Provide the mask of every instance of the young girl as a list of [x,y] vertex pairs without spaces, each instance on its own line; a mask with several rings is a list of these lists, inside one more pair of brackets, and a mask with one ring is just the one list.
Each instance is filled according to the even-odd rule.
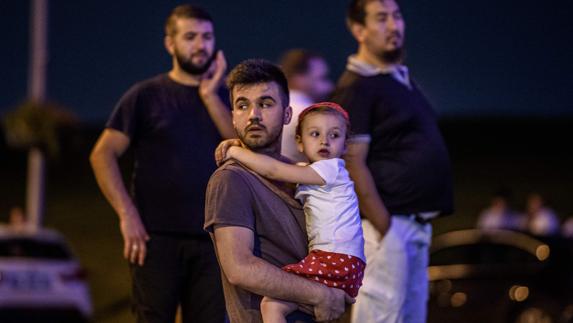
[[[352,297],[356,296],[361,285],[365,267],[364,244],[357,200],[353,184],[345,168],[345,162],[341,157],[345,151],[349,127],[349,120],[347,112],[337,104],[329,102],[321,102],[313,105],[300,112],[296,133],[297,148],[305,154],[312,164],[306,165],[291,165],[238,146],[229,146],[224,159],[232,158],[237,160],[259,174],[270,179],[299,184],[295,197],[303,202],[309,243],[309,255],[298,263],[285,266],[283,270],[308,278],[331,287],[343,289]],[[264,322],[286,322],[285,315],[297,309],[297,304],[265,297],[260,305]]]

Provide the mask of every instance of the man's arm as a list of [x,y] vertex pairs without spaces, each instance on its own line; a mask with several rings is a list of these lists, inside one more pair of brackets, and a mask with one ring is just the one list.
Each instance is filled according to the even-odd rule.
[[233,226],[214,228],[214,241],[221,267],[225,275],[231,284],[236,285],[253,293],[303,304],[313,305],[316,319],[320,321],[336,319],[345,312],[345,303],[352,303],[353,299],[340,289],[329,288],[324,285],[310,281],[296,275],[287,273],[262,259],[253,255],[254,241],[254,232],[248,228]]
[[117,214],[120,220],[120,228],[124,241],[124,257],[133,263],[143,265],[146,254],[146,243],[149,237],[143,225],[138,211],[126,190],[119,168],[117,159],[129,148],[130,141],[129,137],[119,131],[112,129],[105,129],[101,135],[93,149],[90,156],[90,161],[98,184],[102,192]]
[[218,51],[215,61],[212,64],[210,69],[206,74],[205,78],[201,80],[199,88],[199,93],[202,100],[206,107],[210,117],[218,130],[222,138],[227,139],[234,138],[237,136],[232,124],[231,114],[229,109],[220,98],[217,92],[224,76],[227,64],[222,51]]
[[325,181],[315,170],[308,166],[302,166],[285,163],[266,155],[256,153],[244,148],[236,146],[230,146],[227,152],[227,157],[235,159],[262,176],[274,180],[292,183],[315,185],[324,185]]
[[390,226],[390,216],[379,195],[370,171],[366,164],[366,160],[369,148],[369,143],[350,141],[347,146],[347,151],[344,157],[349,174],[355,184],[355,188],[359,201],[359,206],[360,210],[380,233],[383,237]]

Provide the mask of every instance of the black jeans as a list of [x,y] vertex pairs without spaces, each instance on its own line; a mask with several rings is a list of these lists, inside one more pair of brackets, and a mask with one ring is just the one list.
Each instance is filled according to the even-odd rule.
[[163,234],[150,234],[151,239],[147,243],[147,254],[144,266],[130,265],[133,284],[133,310],[137,318],[137,322],[154,323],[174,323],[177,305],[181,305],[183,322],[220,323],[225,322],[225,309],[219,268],[211,240],[207,237],[203,238],[194,238],[182,236]]

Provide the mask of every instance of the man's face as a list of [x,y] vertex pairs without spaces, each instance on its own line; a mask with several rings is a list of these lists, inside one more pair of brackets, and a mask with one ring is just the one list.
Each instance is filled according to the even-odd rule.
[[323,59],[319,58],[314,58],[309,61],[309,68],[307,74],[305,75],[307,87],[307,94],[316,102],[322,101],[328,97],[333,88],[333,84],[329,78],[329,69],[327,63]]
[[405,34],[405,24],[398,4],[393,0],[385,0],[383,1],[371,1],[366,5],[365,10],[366,14],[364,26],[360,26],[357,37],[359,42],[371,53],[384,61],[391,63],[395,63],[402,58],[402,54]]
[[249,149],[259,152],[270,152],[275,153],[280,149],[280,145],[283,125],[290,121],[291,113],[290,107],[284,107],[281,99],[281,95],[280,87],[274,82],[240,86],[235,86],[232,91],[233,107],[232,113],[233,117],[233,125],[240,139]]
[[176,20],[175,29],[176,31],[174,35],[168,36],[168,49],[172,56],[174,56],[179,66],[186,72],[193,75],[201,75],[207,71],[215,55],[215,39],[212,22],[204,20],[182,18]]

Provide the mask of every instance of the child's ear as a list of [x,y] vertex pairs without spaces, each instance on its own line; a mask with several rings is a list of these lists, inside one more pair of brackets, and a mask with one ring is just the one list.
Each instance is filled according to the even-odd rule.
[[304,150],[301,137],[300,135],[296,135],[295,138],[297,146],[297,150],[301,153],[305,152],[304,151]]
[[359,23],[355,22],[350,22],[352,23],[348,23],[350,31],[353,36],[359,44],[363,43],[365,40],[365,30],[366,30],[365,26]]

